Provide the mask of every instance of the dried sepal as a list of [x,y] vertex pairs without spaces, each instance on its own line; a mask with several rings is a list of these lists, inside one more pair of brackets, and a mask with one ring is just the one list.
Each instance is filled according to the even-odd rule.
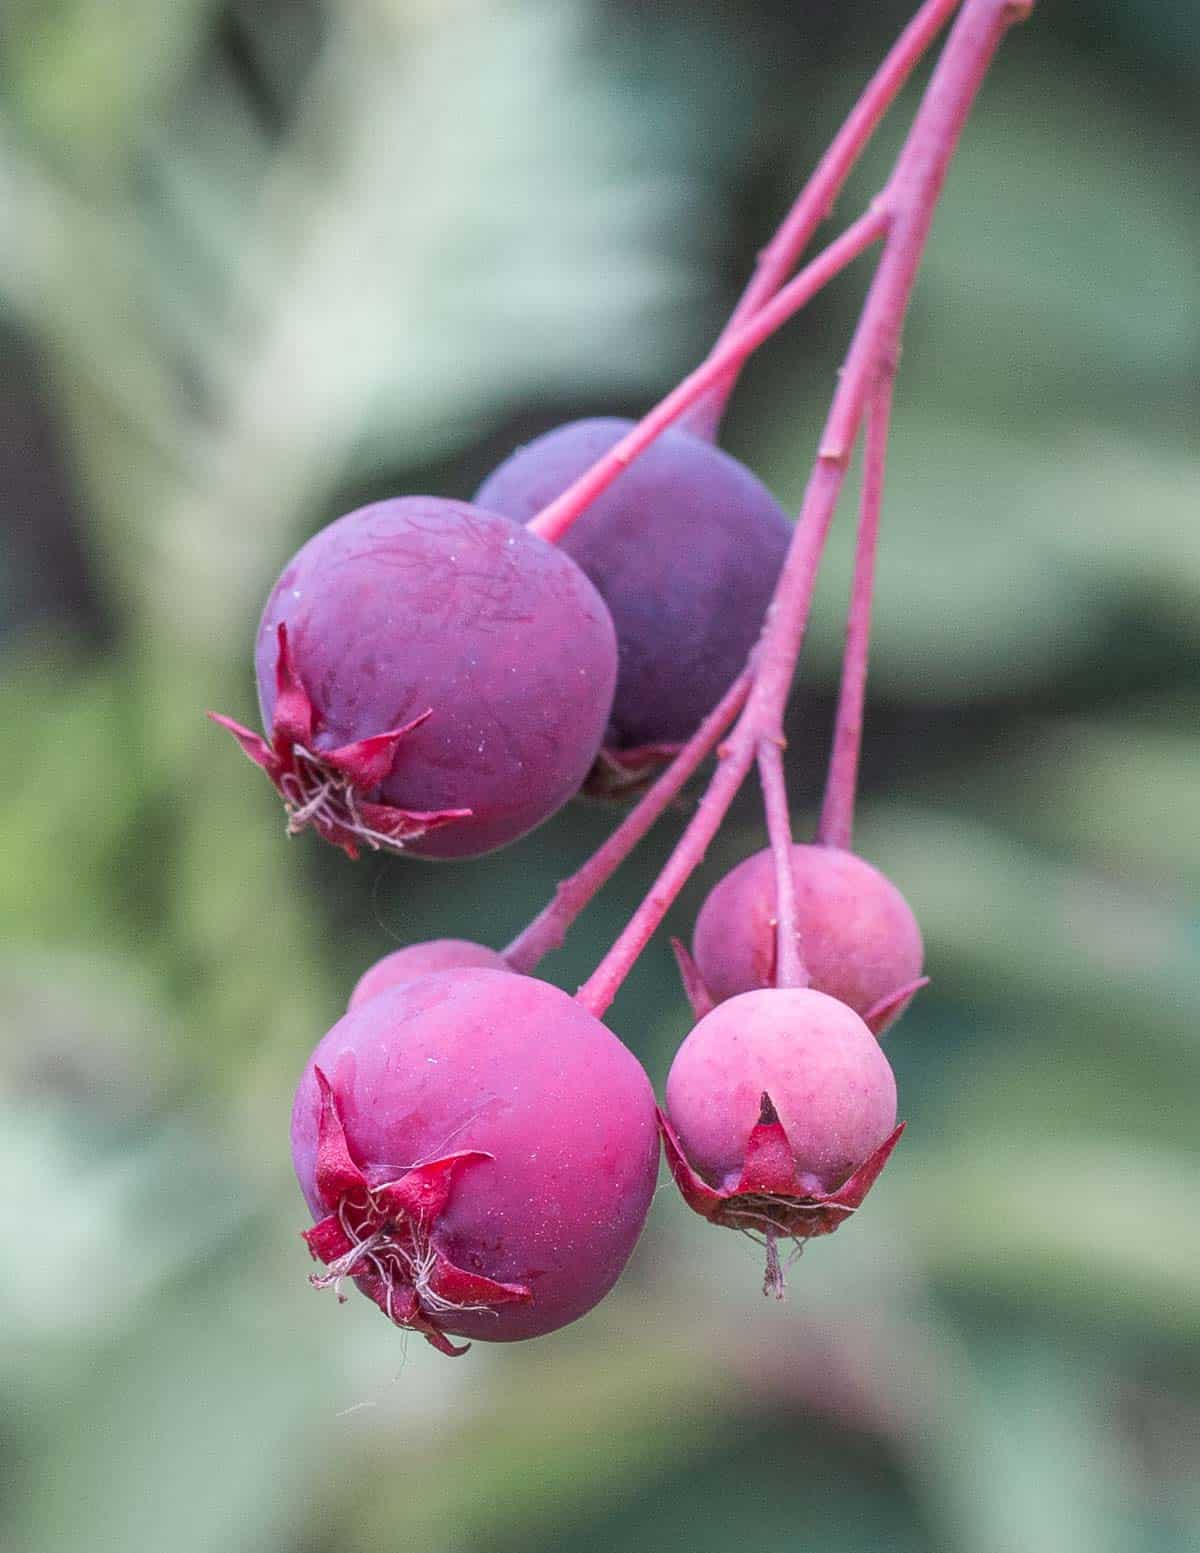
[[797,1171],[793,1150],[768,1093],[762,1094],[759,1117],[747,1138],[740,1177],[732,1188],[713,1188],[692,1168],[670,1119],[660,1109],[658,1118],[667,1164],[687,1206],[714,1224],[750,1233],[771,1243],[780,1236],[799,1242],[834,1232],[861,1205],[889,1158],[906,1124],[902,1123],[832,1193],[815,1189],[812,1178]]
[[527,1286],[500,1282],[456,1266],[433,1244],[432,1233],[449,1200],[458,1171],[470,1163],[494,1157],[480,1150],[463,1150],[417,1165],[395,1179],[372,1188],[351,1155],[331,1085],[319,1067],[315,1071],[320,1096],[315,1187],[327,1214],[302,1235],[314,1259],[324,1263],[328,1271],[310,1277],[315,1288],[333,1287],[341,1299],[341,1283],[349,1277],[398,1326],[421,1333],[439,1352],[461,1355],[470,1345],[453,1345],[438,1323],[439,1315],[466,1310],[487,1310],[501,1304],[529,1301],[533,1296]]
[[283,798],[288,815],[287,832],[292,835],[310,827],[355,860],[361,847],[399,851],[430,831],[472,815],[468,808],[421,811],[375,802],[368,797],[388,778],[404,738],[433,715],[429,708],[404,725],[326,751],[313,748],[322,721],[296,669],[285,623],[277,628],[276,698],[269,741],[222,715],[209,712],[210,719],[233,735],[246,755],[264,771]]
[[895,992],[888,994],[867,1010],[863,1017],[865,1022],[878,1039],[886,1030],[906,1009],[917,992],[929,984],[929,976],[920,976],[898,988]]

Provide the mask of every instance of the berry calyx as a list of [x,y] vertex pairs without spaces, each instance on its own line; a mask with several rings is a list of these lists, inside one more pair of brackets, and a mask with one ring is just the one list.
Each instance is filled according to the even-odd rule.
[[453,1345],[435,1321],[437,1314],[470,1309],[490,1309],[512,1302],[528,1303],[533,1296],[525,1285],[498,1282],[457,1266],[433,1245],[430,1231],[444,1210],[461,1167],[494,1157],[480,1150],[460,1150],[406,1170],[395,1179],[372,1188],[350,1153],[331,1085],[321,1068],[313,1069],[321,1093],[314,1189],[330,1212],[302,1234],[314,1258],[327,1264],[328,1272],[310,1277],[315,1288],[333,1287],[340,1294],[342,1282],[349,1277],[399,1326],[420,1332],[439,1351],[456,1357],[470,1345]]
[[219,717],[285,798],[291,832],[310,827],[354,857],[363,846],[438,857],[474,856],[504,845],[541,823],[579,789],[600,746],[616,679],[616,646],[611,617],[592,584],[564,553],[498,514],[434,498],[405,498],[358,509],[319,531],[290,561],[267,601],[258,634],[255,667],[267,740]]
[[284,799],[289,836],[309,827],[356,860],[361,846],[401,850],[431,830],[471,815],[469,808],[420,811],[369,800],[389,774],[402,741],[432,714],[428,709],[400,727],[318,753],[315,747],[322,723],[294,666],[285,622],[276,627],[276,695],[270,742],[225,716],[209,712],[211,720],[231,733],[251,760],[262,768]]
[[[798,947],[811,986],[849,1005],[879,1035],[899,1017],[924,979],[921,975],[923,946],[918,923],[900,891],[882,873],[856,854],[833,847],[794,844],[791,850]],[[745,992],[774,985],[777,949],[775,926],[776,881],[773,857],[767,848],[738,864],[712,889],[698,915],[693,941],[694,964],[708,993],[717,1003]]]
[[611,1032],[565,993],[531,977],[471,968],[430,973],[370,998],[341,1019],[318,1044],[298,1088],[291,1128],[296,1173],[316,1223],[305,1237],[314,1256],[326,1264],[319,1287],[353,1281],[397,1326],[418,1331],[444,1352],[456,1352],[451,1336],[514,1342],[553,1331],[584,1314],[613,1286],[638,1239],[655,1184],[658,1150],[653,1093],[641,1065]]
[[680,1047],[670,1070],[660,1122],[668,1164],[688,1206],[711,1222],[747,1233],[767,1248],[767,1292],[781,1293],[783,1274],[776,1244],[781,1237],[796,1242],[831,1233],[860,1206],[898,1140],[895,1082],[887,1060],[869,1028],[847,1006],[813,989],[793,988],[750,992],[731,999],[700,1020]]

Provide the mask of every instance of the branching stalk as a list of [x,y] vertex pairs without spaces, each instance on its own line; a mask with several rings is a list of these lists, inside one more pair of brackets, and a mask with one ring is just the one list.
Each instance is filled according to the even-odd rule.
[[722,760],[694,816],[645,900],[577,996],[597,1016],[606,1011],[626,975],[707,849],[764,740],[779,729],[809,615],[817,569],[866,404],[884,364],[897,358],[902,324],[936,204],[965,120],[1007,27],[1030,13],[1033,0],[965,0],[883,194],[872,208],[889,222],[887,239],[845,362],[821,439],[799,519],[757,647],[750,696],[724,749]]
[[889,216],[877,203],[786,285],[747,322],[738,328],[691,373],[585,473],[527,523],[530,530],[552,543],[558,541],[587,507],[659,436],[732,366],[739,366],[762,342],[805,305],[826,284],[887,231]]
[[[890,106],[961,0],[927,0],[905,28],[859,98],[776,233],[761,252],[753,274],[716,343],[721,346],[778,291],[808,245],[819,225],[829,217],[842,187]],[[738,368],[724,375],[682,419],[680,425],[695,435],[713,437],[738,376]]]
[[530,973],[543,956],[560,946],[567,930],[676,797],[741,711],[749,692],[751,677],[749,671],[741,675],[619,826],[577,872],[559,885],[552,900],[502,953],[513,971]]

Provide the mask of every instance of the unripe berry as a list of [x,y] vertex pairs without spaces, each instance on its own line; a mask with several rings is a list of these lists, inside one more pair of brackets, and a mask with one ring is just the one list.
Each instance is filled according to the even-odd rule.
[[501,516],[444,499],[406,498],[359,509],[320,530],[289,563],[266,602],[255,655],[260,701],[270,743],[220,718],[283,793],[293,831],[309,825],[354,856],[360,846],[401,848],[424,856],[459,857],[488,852],[533,829],[576,792],[595,758],[609,713],[616,673],[615,636],[607,608],[587,578],[563,552]]
[[506,971],[510,968],[497,951],[471,941],[459,939],[439,939],[405,946],[393,951],[376,962],[360,977],[351,994],[347,1011],[352,1011],[368,1000],[391,988],[431,972],[470,967]]
[[349,1277],[399,1325],[419,1331],[444,1352],[457,1352],[446,1334],[510,1342],[548,1333],[584,1315],[616,1282],[640,1233],[654,1187],[657,1164],[653,1093],[639,1062],[608,1029],[565,993],[533,978],[479,968],[430,973],[371,998],[339,1021],[316,1047],[298,1089],[291,1125],[295,1170],[316,1223],[305,1239],[329,1271],[314,1281],[336,1285]]
[[887,1060],[871,1031],[847,1005],[813,989],[756,990],[730,999],[702,1018],[680,1047],[668,1076],[663,1130],[668,1162],[688,1205],[713,1222],[745,1231],[764,1240],[768,1251],[767,1289],[779,1293],[783,1282],[775,1243],[780,1234],[798,1241],[833,1231],[862,1201],[897,1140],[895,1082]]
[[[798,945],[811,987],[840,1000],[870,1022],[878,1035],[904,1011],[921,976],[923,949],[919,927],[903,895],[883,874],[855,854],[831,847],[795,844],[792,851]],[[773,856],[768,848],[737,864],[711,891],[698,915],[692,951],[703,984],[716,1001],[774,984],[776,956],[776,883]],[[906,994],[899,1002],[879,1009],[900,991]]]
[[[757,637],[790,538],[791,524],[766,488],[737,460],[705,440],[674,429],[666,431],[577,519],[559,543],[595,584],[612,613],[619,645],[619,674],[606,745],[609,753],[686,740],[740,672]],[[514,452],[484,483],[475,497],[479,505],[527,522],[615,444],[634,423],[612,417],[574,422],[557,428]]]

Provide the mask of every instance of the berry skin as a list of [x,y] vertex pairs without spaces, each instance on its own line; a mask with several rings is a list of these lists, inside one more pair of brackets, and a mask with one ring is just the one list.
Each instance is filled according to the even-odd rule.
[[780,1234],[800,1240],[831,1232],[861,1204],[897,1140],[895,1083],[891,1068],[871,1030],[847,1005],[808,987],[752,991],[732,998],[701,1019],[681,1045],[669,1073],[662,1124],[668,1162],[688,1205],[711,1221],[764,1237],[768,1248],[768,1289],[779,1293],[783,1282],[774,1241]]
[[[923,948],[919,927],[903,895],[883,874],[853,853],[824,846],[794,844],[792,852],[800,954],[813,988],[845,1002],[879,1034],[906,1009],[921,975]],[[741,862],[714,887],[698,914],[692,952],[705,988],[717,1003],[749,990],[773,986],[775,971],[775,869],[769,848]]]
[[655,1185],[658,1151],[652,1089],[639,1062],[608,1029],[565,993],[533,978],[477,968],[432,973],[382,993],[343,1017],[318,1044],[300,1081],[292,1117],[292,1150],[297,1176],[316,1223],[304,1238],[328,1271],[314,1280],[324,1286],[350,1278],[400,1326],[419,1331],[443,1352],[458,1352],[447,1334],[497,1342],[542,1336],[582,1316],[613,1286],[638,1239]]
[[[705,440],[671,429],[662,434],[576,521],[559,543],[595,584],[611,610],[619,644],[619,675],[606,746],[609,755],[685,741],[743,668],[757,637],[792,533],[790,522],[764,486],[736,460]],[[525,523],[630,430],[633,422],[609,417],[568,423],[520,448],[493,472],[476,495],[478,504]]]
[[454,501],[417,497],[383,502],[354,511],[320,531],[291,559],[267,601],[257,638],[256,665],[262,714],[271,742],[220,718],[285,796],[292,831],[308,825],[355,857],[361,845],[396,848],[428,857],[463,857],[489,852],[535,828],[578,790],[594,759],[608,718],[616,675],[616,647],[611,617],[591,583],[565,554],[508,520]]
[[509,967],[501,955],[490,948],[463,939],[440,939],[402,947],[388,954],[368,968],[355,985],[348,1003],[348,1011],[352,1011],[368,1000],[391,988],[431,972],[471,967],[508,972]]

